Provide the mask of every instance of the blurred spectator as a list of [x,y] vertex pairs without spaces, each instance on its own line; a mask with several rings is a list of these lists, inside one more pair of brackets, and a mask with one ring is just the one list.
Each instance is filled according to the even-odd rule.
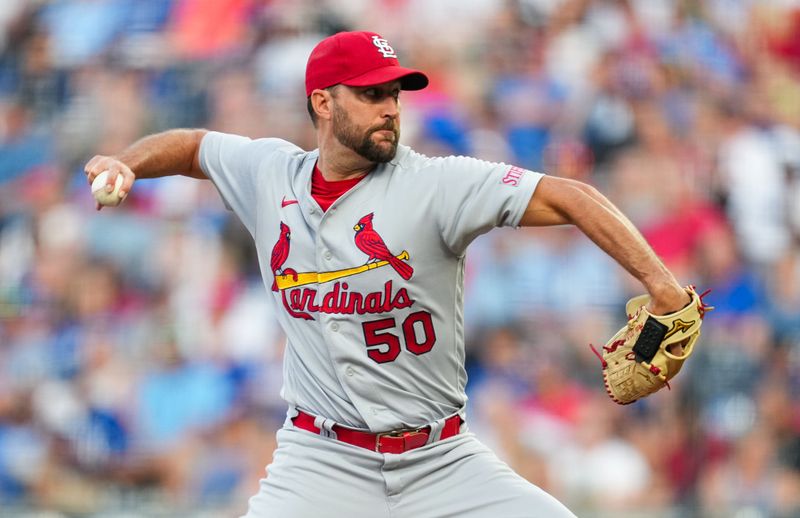
[[773,330],[776,345],[783,347],[800,346],[800,257],[797,250],[782,257],[767,279],[767,284],[771,295],[767,300],[767,314]]
[[[600,398],[596,395],[594,399],[587,398],[581,407],[575,424],[573,437],[559,448],[550,451],[551,470],[555,478],[556,494],[562,495],[580,509],[602,508],[608,510],[628,509],[649,500],[648,490],[652,482],[652,472],[641,452],[632,445],[614,433],[614,414],[603,408]],[[572,466],[580,469],[557,469],[556,466]]]
[[133,2],[126,0],[56,0],[45,4],[39,18],[44,28],[52,38],[52,48],[54,52],[54,63],[60,68],[72,68],[87,64],[100,57],[123,31],[130,15]]
[[15,103],[5,107],[0,102],[0,114],[3,120],[0,126],[0,185],[16,178],[26,173],[31,173],[52,163],[54,156],[54,143],[52,134],[44,128],[35,125],[32,111],[23,105]]
[[149,450],[166,450],[175,446],[190,430],[209,428],[222,421],[233,399],[233,388],[224,372],[215,366],[196,361],[188,361],[182,357],[174,343],[168,340],[154,344],[153,352],[158,356],[156,368],[141,381],[136,397],[138,408],[135,417],[136,426],[140,427],[144,447]]
[[791,236],[786,225],[786,179],[780,156],[776,154],[768,134],[758,125],[760,121],[754,120],[741,110],[753,103],[746,91],[745,98],[723,104],[721,111],[722,134],[724,139],[720,147],[720,173],[724,176],[729,214],[738,234],[739,242],[748,259],[758,264],[771,265],[786,251]]
[[782,517],[795,516],[800,509],[800,479],[790,471],[782,468],[778,465],[776,443],[767,430],[755,429],[736,445],[734,456],[729,460],[709,468],[701,482],[701,498],[705,508],[728,512],[741,512],[745,510],[758,515]]
[[199,59],[213,57],[233,52],[246,43],[248,18],[252,10],[250,0],[176,0],[172,13],[173,48],[180,54],[188,58]]

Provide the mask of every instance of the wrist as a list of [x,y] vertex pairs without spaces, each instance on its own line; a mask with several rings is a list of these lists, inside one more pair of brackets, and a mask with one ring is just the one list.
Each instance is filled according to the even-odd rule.
[[666,279],[659,282],[646,284],[645,287],[651,297],[661,298],[673,296],[677,293],[682,293],[686,290],[674,279]]
[[679,285],[676,280],[672,279],[672,281],[650,286],[648,290],[651,300],[648,306],[651,313],[656,314],[667,314],[682,309],[691,302],[691,298],[684,288]]
[[135,158],[124,153],[121,153],[117,155],[113,155],[110,157],[123,165],[132,173],[134,177],[138,177],[138,170],[140,165]]

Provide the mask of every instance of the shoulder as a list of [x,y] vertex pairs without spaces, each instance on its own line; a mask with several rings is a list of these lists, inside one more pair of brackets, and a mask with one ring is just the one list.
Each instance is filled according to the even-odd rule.
[[396,157],[392,162],[395,167],[403,170],[409,172],[417,170],[424,170],[427,172],[439,172],[444,173],[451,172],[455,173],[476,170],[489,171],[498,167],[502,167],[503,164],[491,162],[468,156],[455,155],[435,157],[431,157],[417,152],[406,146],[400,146]]
[[256,172],[265,168],[295,171],[301,168],[308,157],[315,153],[305,151],[293,143],[279,138],[260,138],[254,139],[244,136],[211,131],[206,134],[200,144],[200,152],[201,164],[206,164],[206,169],[217,167],[229,167],[243,168]]
[[278,138],[260,138],[254,139],[245,136],[213,131],[210,131],[205,134],[200,146],[244,148],[255,151],[257,150],[265,152],[282,153],[290,156],[306,154],[306,152],[291,142]]

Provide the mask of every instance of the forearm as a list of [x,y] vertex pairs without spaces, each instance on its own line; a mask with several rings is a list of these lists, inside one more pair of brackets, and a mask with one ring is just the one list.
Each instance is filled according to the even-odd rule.
[[[178,129],[172,130],[142,138],[117,155],[113,156],[98,155],[93,157],[84,168],[90,186],[97,176],[107,171],[105,191],[112,194],[118,177],[122,177],[118,195],[120,200],[124,200],[131,189],[135,180],[143,178],[152,178],[178,174],[200,179],[206,178],[199,164],[199,149],[205,130]],[[98,202],[97,209],[102,207]]]
[[137,179],[161,177],[178,174],[198,178],[206,178],[198,163],[199,147],[206,130],[184,129],[175,129],[142,138],[121,152],[113,157],[128,166],[132,171]]
[[603,250],[613,258],[626,270],[641,282],[650,293],[656,293],[666,285],[675,285],[677,281],[629,219],[601,193],[591,187],[577,195],[574,203],[566,206],[565,216]]

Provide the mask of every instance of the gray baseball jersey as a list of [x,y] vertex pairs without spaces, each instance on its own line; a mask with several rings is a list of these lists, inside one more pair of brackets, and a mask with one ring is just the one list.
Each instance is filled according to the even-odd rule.
[[218,189],[227,206],[237,214],[255,240],[264,282],[287,338],[282,396],[292,406],[347,426],[376,432],[421,426],[459,411],[466,403],[462,304],[465,249],[474,238],[496,226],[517,226],[542,175],[515,167],[466,157],[429,158],[400,145],[393,161],[379,165],[324,213],[310,194],[311,177],[319,151],[306,152],[291,143],[275,138],[255,140],[210,131],[203,139],[200,151],[201,167]]

